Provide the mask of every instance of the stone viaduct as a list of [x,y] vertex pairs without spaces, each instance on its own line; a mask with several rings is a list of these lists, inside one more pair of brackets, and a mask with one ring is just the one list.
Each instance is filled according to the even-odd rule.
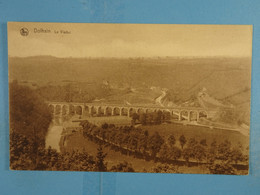
[[118,105],[87,103],[63,102],[47,102],[48,105],[51,111],[54,115],[73,115],[75,114],[85,116],[123,116],[132,117],[133,113],[149,113],[156,112],[160,111],[164,113],[169,113],[173,119],[181,121],[183,120],[192,121],[197,121],[201,118],[211,118],[218,111],[214,110],[208,110],[203,108],[195,107],[162,107],[154,105],[155,106],[148,106],[126,105]]

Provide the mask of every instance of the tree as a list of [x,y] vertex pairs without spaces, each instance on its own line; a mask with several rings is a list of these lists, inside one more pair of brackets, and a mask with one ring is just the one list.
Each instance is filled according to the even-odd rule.
[[172,159],[175,161],[181,157],[181,150],[177,147],[172,146],[174,147],[170,148],[170,153],[169,151],[170,155],[169,154],[171,160]]
[[154,123],[152,113],[147,113],[146,116],[146,124],[153,124]]
[[103,129],[106,129],[110,126],[106,123],[103,123],[102,126]]
[[248,163],[249,159],[249,147],[248,145],[245,149],[246,151],[244,155],[244,161]]
[[107,154],[104,154],[103,149],[101,145],[100,144],[97,150],[98,150],[96,157],[96,171],[100,171],[103,172],[107,171],[107,166],[104,162],[104,160]]
[[11,131],[10,134],[10,168],[14,170],[20,170],[33,169],[34,167],[32,160],[31,153],[32,155],[32,149],[30,141],[24,136],[15,132]]
[[231,175],[235,175],[236,173],[236,172],[233,166],[227,162],[220,161],[222,162],[218,163],[215,163],[209,166],[208,168],[211,174],[220,174]]
[[162,161],[167,162],[165,161],[169,160],[169,155],[170,157],[169,152],[169,148],[167,144],[163,144],[161,147],[160,151],[159,152],[159,156]]
[[157,112],[156,113],[155,123],[157,124],[161,124],[162,120],[162,116],[163,114],[161,110],[160,110]]
[[168,142],[171,148],[172,147],[175,145],[176,141],[175,137],[173,136],[175,135],[172,135],[168,137]]
[[[10,97],[10,132],[13,133],[14,137],[20,137],[22,140],[22,136],[26,137],[28,144],[28,148],[31,149],[27,151],[30,157],[33,164],[34,164],[34,168],[29,169],[36,169],[40,157],[38,155],[39,150],[45,147],[45,138],[50,124],[52,119],[52,116],[49,109],[45,103],[37,93],[33,90],[27,87],[18,85],[18,82],[14,82],[9,85]],[[19,140],[11,139],[9,141],[14,142]],[[11,144],[15,144],[17,143],[9,143]],[[18,155],[22,155],[21,153]]]
[[138,119],[139,121],[139,115],[137,113],[133,113],[132,118],[134,125]]
[[198,163],[206,157],[206,151],[204,147],[200,144],[199,144],[195,138],[191,138],[188,143],[188,147],[190,151],[190,153],[189,157],[192,158],[196,159]]
[[206,152],[204,147],[198,144],[193,148],[193,153],[194,157],[197,161],[198,163],[203,160],[206,156]]
[[206,139],[202,139],[200,142],[201,145],[203,146],[207,146],[207,142]]
[[214,139],[211,144],[211,148],[214,149],[218,148],[217,147],[217,143],[215,139]]
[[144,134],[147,138],[149,136],[149,132],[146,130],[145,129]]
[[112,172],[135,172],[135,171],[132,166],[131,164],[126,161],[122,162],[124,163],[120,163],[117,165],[111,166],[113,167],[109,170]]
[[179,173],[178,168],[175,164],[175,166],[170,164],[164,164],[158,163],[157,165],[152,168],[152,172],[159,173]]
[[163,117],[164,121],[169,121],[171,119],[171,115],[170,112],[163,112]]
[[10,94],[10,124],[11,130],[24,135],[32,139],[35,127],[40,140],[44,142],[48,129],[52,119],[52,116],[49,109],[42,98],[31,89],[27,87],[18,85],[17,83],[11,83],[9,88]]
[[138,138],[138,146],[137,147],[139,152],[143,152],[144,153],[147,147],[147,137],[143,134],[141,134]]
[[237,165],[238,161],[243,161],[245,158],[242,151],[242,146],[241,148],[238,144],[238,146],[233,148],[231,151],[231,160],[236,163]]
[[202,158],[201,155],[200,149],[202,148],[198,147],[198,143],[195,138],[190,138],[188,142],[188,147],[184,149],[182,153],[183,157],[187,163],[188,165],[189,163],[189,159],[192,158],[196,158],[197,160],[201,158]]
[[212,164],[214,163],[217,156],[217,143],[215,139],[214,139],[209,148],[208,149],[206,157],[207,157],[207,162],[211,164]]
[[196,146],[197,146],[198,143],[196,139],[194,138],[190,138],[188,142],[188,147],[193,148]]
[[139,120],[142,125],[146,125],[146,114],[145,113],[141,113],[139,117]]
[[136,150],[138,145],[138,135],[136,134],[130,134],[129,144],[129,148],[133,150]]
[[152,136],[148,138],[148,142],[147,146],[151,153],[152,158],[155,158],[157,153],[160,151],[161,147],[164,142],[164,139],[160,136],[158,132],[155,132]]
[[231,142],[227,140],[225,140],[225,141],[219,144],[217,154],[218,152],[218,158],[225,161],[230,160],[231,160]]
[[186,162],[189,167],[189,160],[191,156],[192,152],[190,148],[187,148],[183,149],[182,155]]
[[182,135],[179,137],[179,140],[182,150],[187,141],[184,135]]

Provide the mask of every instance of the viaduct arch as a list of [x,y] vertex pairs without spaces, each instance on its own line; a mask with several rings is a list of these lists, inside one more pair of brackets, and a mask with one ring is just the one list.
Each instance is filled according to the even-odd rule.
[[175,108],[153,107],[136,106],[116,105],[99,105],[83,103],[57,102],[47,102],[49,108],[51,112],[55,115],[70,115],[93,116],[126,116],[131,117],[135,113],[150,113],[155,112],[168,113],[173,119],[181,121],[197,121],[201,118],[209,118],[208,110],[201,108],[183,108],[179,107]]

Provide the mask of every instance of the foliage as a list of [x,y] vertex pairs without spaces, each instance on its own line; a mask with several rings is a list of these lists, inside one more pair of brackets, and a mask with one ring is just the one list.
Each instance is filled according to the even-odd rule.
[[23,135],[20,135],[14,132],[10,132],[10,168],[16,170],[23,170],[27,168],[32,169],[36,168],[35,167],[34,163],[33,165],[33,160],[31,155],[32,151],[32,148],[30,144],[28,139]]
[[207,162],[207,163],[212,164],[214,163],[217,157],[217,144],[216,140],[213,140],[213,141],[207,151],[207,156],[206,154]]
[[15,132],[21,134],[25,136],[29,139],[36,140],[38,145],[43,147],[45,143],[45,138],[47,131],[52,119],[52,117],[47,106],[41,98],[31,89],[27,87],[18,85],[17,82],[12,82],[9,87],[10,95],[10,129]]
[[206,151],[203,146],[202,146],[198,144],[193,148],[193,152],[192,150],[194,157],[197,161],[198,162],[202,161],[206,156]]
[[187,141],[184,135],[182,135],[179,137],[179,141],[182,148],[182,150]]
[[183,157],[187,163],[189,163],[189,159],[192,159],[190,158],[197,160],[198,163],[202,161],[206,158],[207,152],[206,148],[200,144],[199,144],[195,138],[190,138],[192,139],[189,139],[187,148],[184,149],[182,153]]
[[223,140],[225,141],[223,142],[218,145],[217,156],[219,159],[227,161],[225,160],[228,160],[231,156],[231,142],[227,140]]
[[159,156],[162,161],[165,162],[170,158],[169,151],[169,146],[167,144],[163,144],[160,151],[159,152]]
[[202,139],[200,142],[201,145],[203,146],[207,146],[207,140],[206,139]]
[[[196,161],[196,167],[205,164],[212,167],[217,162],[222,161],[233,167],[232,162],[236,162],[235,160],[243,162],[247,160],[244,154],[235,147],[233,149],[229,141],[218,144],[214,141],[208,146],[206,139],[202,139],[199,143],[195,138],[191,138],[187,142],[185,136],[180,136],[179,140],[183,145],[181,145],[182,151],[179,147],[175,146],[175,139],[174,135],[167,137],[167,140],[157,132],[149,136],[149,131],[143,131],[142,129],[131,126],[117,127],[113,125],[109,124],[107,129],[93,125],[86,121],[83,125],[83,134],[95,142],[99,143],[108,144],[113,150],[120,151],[124,155],[132,155],[135,157],[150,160],[152,159],[156,162],[178,165],[184,160],[185,160],[188,166],[193,165]],[[227,163],[225,159],[229,159]],[[184,144],[187,146],[183,148]],[[239,160],[238,157],[242,157]]]
[[139,118],[140,123],[144,125],[146,125],[146,121],[147,115],[143,113],[141,113],[138,118]]
[[157,165],[152,168],[152,172],[159,173],[179,173],[178,168],[179,167],[170,164],[166,164],[158,163]]
[[149,137],[147,145],[149,150],[151,153],[152,158],[156,157],[156,155],[160,150],[161,147],[164,142],[164,139],[160,136],[158,132],[156,132],[151,136]]
[[105,129],[103,124],[101,128],[89,123],[88,121],[81,122],[83,129],[83,135],[88,137],[92,140],[98,143],[101,141],[105,143],[110,144],[112,148],[117,148],[123,153],[128,152],[135,153],[135,155],[140,154],[146,155],[149,154],[152,158],[156,158],[156,156],[160,149],[162,144],[164,143],[164,139],[160,136],[158,132],[154,133],[153,135],[149,135],[148,131],[143,131],[142,129],[131,126],[117,127],[110,124],[105,126],[107,127]]
[[[52,118],[51,114],[47,106],[41,98],[31,89],[27,87],[18,85],[16,81],[10,84],[10,168],[16,170],[59,170],[84,171],[82,170],[90,171],[99,170],[101,165],[101,161],[105,157],[102,152],[98,153],[97,158],[100,161],[95,162],[93,157],[89,155],[85,152],[81,153],[75,151],[72,153],[57,153],[57,151],[50,148],[45,149],[45,137]],[[89,123],[85,122],[86,126]]]
[[18,85],[19,84],[15,81],[10,84],[9,88],[10,94],[10,157],[10,167],[17,169],[22,169],[28,166],[32,169],[37,169],[40,163],[39,157],[43,151],[43,149],[41,149],[45,147],[45,139],[52,117],[47,106],[41,98],[31,89],[27,87]]
[[135,172],[135,171],[132,166],[131,164],[126,161],[122,162],[124,163],[120,163],[116,165],[112,166],[112,168],[108,171],[115,172]]
[[132,117],[133,125],[135,125],[136,121],[139,120],[139,115],[137,113],[133,113]]
[[189,165],[189,159],[190,159],[192,155],[192,152],[191,148],[188,147],[188,148],[183,149],[182,154],[183,157],[188,165]]
[[175,137],[173,136],[175,135],[172,135],[168,137],[168,142],[171,147],[173,147],[175,145],[176,141]]
[[98,153],[95,161],[94,157],[85,152],[74,151],[70,153],[59,153],[55,150],[50,147],[47,149],[40,147],[38,149],[36,158],[38,163],[35,163],[32,149],[34,144],[24,136],[14,132],[9,136],[11,136],[10,145],[10,168],[14,170],[46,170],[69,171],[105,171],[106,167],[104,163],[104,156],[102,152]]
[[171,147],[169,151],[170,159],[176,160],[175,161],[181,157],[181,151],[178,147],[172,146],[174,147]]
[[209,170],[211,174],[219,174],[234,175],[236,174],[236,172],[234,168],[230,163],[226,162],[223,162],[219,163],[215,163],[209,166]]
[[105,129],[109,128],[108,127],[108,125],[109,124],[106,123],[102,124],[102,128]]
[[165,112],[157,111],[158,112],[138,113],[134,113],[132,116],[132,120],[133,120],[135,124],[137,120],[138,121],[143,125],[157,125],[162,123],[163,122],[169,121],[171,118],[170,114],[169,112]]
[[107,154],[105,154],[103,153],[103,149],[101,145],[99,145],[98,149],[96,150],[98,150],[96,158],[96,166],[97,170],[95,171],[103,171],[101,172],[107,171],[107,166],[104,162],[104,160]]

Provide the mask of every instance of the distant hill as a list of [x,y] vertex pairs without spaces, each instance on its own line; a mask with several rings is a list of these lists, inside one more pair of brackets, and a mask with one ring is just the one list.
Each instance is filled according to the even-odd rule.
[[50,56],[25,57],[27,58],[13,57],[9,57],[9,79],[32,83],[37,86],[43,86],[48,84],[55,85],[64,85],[73,82],[93,83],[100,84],[105,81],[108,82],[111,88],[125,88],[129,87],[136,88],[149,88],[152,86],[169,89],[179,94],[180,100],[188,100],[192,95],[196,94],[203,88],[207,88],[207,93],[218,99],[223,99],[231,96],[235,94],[239,96],[239,92],[251,88],[251,81],[250,77],[251,71],[251,58],[230,58],[226,57],[196,58],[147,58],[125,59],[103,58],[58,58]]
[[120,87],[127,86],[135,87],[154,86],[177,90],[192,91],[204,87],[208,89],[209,93],[218,98],[223,98],[239,91],[239,89],[250,88],[251,59],[247,58],[190,58],[186,59],[180,58],[150,58],[124,59],[102,58],[93,59],[85,58],[57,58],[50,56],[37,56],[28,58],[9,57],[9,77],[11,80],[15,79],[21,81],[33,81],[39,85],[44,85],[49,82],[59,84],[65,80],[80,82],[101,82],[106,79],[111,85]]
[[[211,106],[211,107],[231,105],[241,109],[240,118],[247,118],[246,122],[249,122],[250,104],[251,74],[251,58],[245,58],[220,57],[178,58],[169,57],[165,58],[89,58],[58,58],[50,56],[35,56],[26,58],[14,57],[9,57],[9,81],[15,80],[37,90],[44,97],[49,100],[66,100],[88,102],[95,101],[125,104],[158,104],[158,99],[160,104],[166,105],[174,105]],[[207,89],[203,97],[197,98],[203,89]],[[68,97],[68,89],[73,91],[74,96]],[[164,95],[162,91],[167,91]]]

